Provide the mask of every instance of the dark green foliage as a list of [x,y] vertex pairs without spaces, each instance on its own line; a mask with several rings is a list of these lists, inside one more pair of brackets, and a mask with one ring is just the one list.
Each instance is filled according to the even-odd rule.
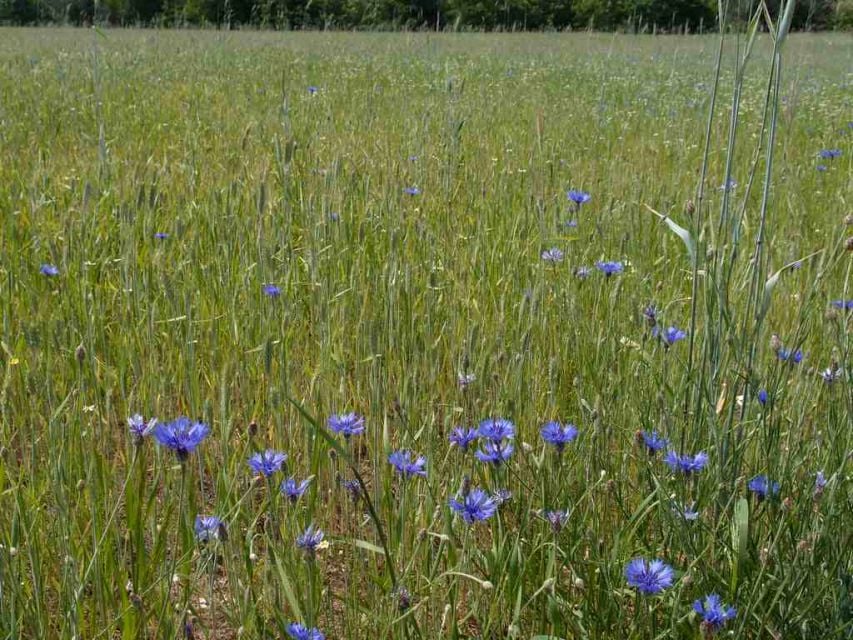
[[[242,26],[281,29],[406,29],[516,30],[572,29],[621,30],[652,32],[694,32],[715,28],[717,9],[717,0],[103,0],[95,11],[95,0],[0,0],[0,24],[66,23],[79,25],[93,22],[117,25],[211,25],[227,28]],[[793,28],[806,30],[829,29],[849,29],[853,20],[852,0],[805,0],[798,3]],[[732,23],[745,22],[757,6],[754,0],[732,2]],[[767,0],[770,13],[775,18],[782,0]]]

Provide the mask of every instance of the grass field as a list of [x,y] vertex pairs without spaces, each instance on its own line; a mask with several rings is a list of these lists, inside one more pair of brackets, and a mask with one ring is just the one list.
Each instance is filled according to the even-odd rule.
[[[851,384],[853,40],[850,35],[791,35],[775,67],[771,36],[648,37],[616,35],[498,35],[250,33],[0,29],[0,377],[0,638],[318,638],[289,625],[297,621],[332,638],[768,638],[853,638],[853,388]],[[456,426],[474,427],[499,415],[515,423],[515,437],[494,445],[485,433],[465,451],[447,440]],[[170,451],[170,424],[182,415],[206,424],[210,435]],[[246,463],[266,448],[286,452],[284,467],[264,477]],[[576,425],[561,453],[539,431],[550,420]],[[668,566],[644,582],[626,568],[633,558],[662,559]],[[692,604],[714,592],[737,611],[702,617]],[[364,417],[364,433],[343,437],[331,417],[352,411]],[[388,456],[401,448],[426,457],[424,477],[418,465],[390,465]],[[292,501],[278,487],[287,476],[312,482]],[[449,501],[479,498],[469,526]],[[135,437],[127,426],[134,413],[160,422]],[[639,431],[669,439],[669,445],[651,452]],[[311,523],[326,533],[321,544],[298,538]],[[605,276],[605,261],[621,262],[622,272]],[[568,199],[569,189],[590,194],[585,204]],[[667,451],[703,457],[665,462]]]

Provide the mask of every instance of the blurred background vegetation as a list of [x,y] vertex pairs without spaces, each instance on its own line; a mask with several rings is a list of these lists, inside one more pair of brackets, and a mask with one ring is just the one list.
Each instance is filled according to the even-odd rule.
[[[129,26],[210,26],[222,28],[251,27],[277,29],[393,29],[498,30],[592,29],[638,32],[702,32],[716,27],[718,7],[717,0],[103,0],[0,0],[0,24],[84,24],[95,23]],[[853,0],[806,0],[799,3],[793,27],[800,30],[853,29]],[[745,20],[754,8],[754,0],[740,0],[730,4],[737,18]],[[770,0],[771,13],[778,9],[779,0]]]

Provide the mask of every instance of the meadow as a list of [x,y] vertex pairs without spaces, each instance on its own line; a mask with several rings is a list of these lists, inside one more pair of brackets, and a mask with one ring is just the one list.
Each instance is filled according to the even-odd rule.
[[792,34],[776,43],[769,33],[658,37],[605,34],[363,34],[0,28],[0,638],[324,638],[853,639],[853,387],[850,383],[853,310],[853,36],[842,34]]

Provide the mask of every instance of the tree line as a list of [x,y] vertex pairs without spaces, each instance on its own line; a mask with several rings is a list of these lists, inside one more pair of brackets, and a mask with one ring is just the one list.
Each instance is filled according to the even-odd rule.
[[[715,29],[718,9],[717,0],[0,0],[0,24],[107,24],[125,26],[207,26],[221,28],[249,27],[279,29],[395,29],[466,30],[623,30],[645,32],[699,32]],[[793,28],[808,30],[831,29],[850,29],[853,25],[853,0],[802,0],[798,3]],[[730,5],[735,19],[746,20],[757,4],[754,0],[734,0]],[[782,0],[769,0],[770,13],[777,13]]]

